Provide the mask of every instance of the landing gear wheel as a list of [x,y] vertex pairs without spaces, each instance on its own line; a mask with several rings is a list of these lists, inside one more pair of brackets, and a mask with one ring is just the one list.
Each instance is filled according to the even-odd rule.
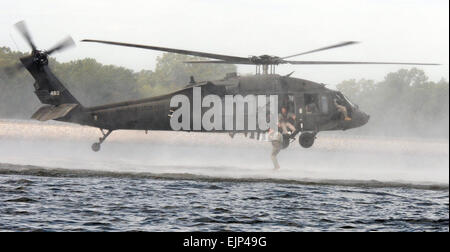
[[93,143],[91,147],[94,152],[98,152],[99,151],[101,147],[100,143]]
[[299,138],[299,143],[302,147],[306,148],[310,148],[314,143],[316,134],[317,133],[305,132],[301,134]]
[[101,146],[101,145],[111,133],[114,130],[106,130],[100,129],[101,132],[103,136],[100,139],[99,137],[99,142],[94,143],[91,147],[94,152],[98,152],[100,150]]

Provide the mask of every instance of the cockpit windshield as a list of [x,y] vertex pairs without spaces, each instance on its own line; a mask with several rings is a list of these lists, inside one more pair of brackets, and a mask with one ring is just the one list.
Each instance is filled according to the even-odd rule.
[[343,95],[345,99],[352,107],[356,107],[356,105],[351,102],[349,98],[344,95]]
[[357,106],[351,102],[350,99],[348,99],[345,95],[340,92],[337,92],[337,95],[344,99],[350,106],[355,107]]

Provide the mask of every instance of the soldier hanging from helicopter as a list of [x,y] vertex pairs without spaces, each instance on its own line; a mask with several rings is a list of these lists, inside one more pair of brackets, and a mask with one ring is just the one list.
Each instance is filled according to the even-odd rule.
[[295,116],[293,113],[289,113],[288,114],[287,109],[284,105],[281,109],[281,114],[280,112],[278,117],[279,121],[279,127],[281,128],[281,132],[284,136],[285,135],[291,134],[287,131],[289,130],[291,132],[295,132],[296,130],[295,126],[292,123],[292,121],[295,121]]
[[286,143],[285,141],[289,141],[294,132],[297,132],[295,127],[296,123],[295,109],[294,106],[293,101],[290,101],[287,95],[283,100],[278,118],[278,125],[279,129],[278,131],[270,130],[269,133],[269,139],[272,143],[272,147],[271,158],[274,166],[274,170],[278,170],[280,167],[277,158],[278,153],[284,148]]
[[278,116],[278,125],[281,130],[282,135],[290,135],[290,133],[292,133],[296,131],[296,126],[295,128],[296,123],[295,118],[295,110],[293,101],[291,101],[288,95],[284,96],[281,104],[280,112]]

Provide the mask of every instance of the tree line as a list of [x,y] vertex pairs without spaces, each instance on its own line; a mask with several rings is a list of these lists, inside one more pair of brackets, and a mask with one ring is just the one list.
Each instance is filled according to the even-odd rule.
[[[61,63],[52,58],[49,59],[49,65],[53,72],[63,83],[68,90],[85,106],[90,106],[160,95],[186,86],[190,80],[190,76],[195,76],[196,81],[220,79],[230,72],[236,72],[236,66],[227,64],[185,64],[184,61],[202,60],[202,58],[176,54],[166,53],[157,58],[156,70],[142,70],[138,72],[122,67],[102,64],[91,58]],[[33,92],[33,85],[34,81],[30,74],[24,70],[16,72],[12,76],[5,68],[19,64],[19,58],[25,56],[25,53],[13,51],[6,47],[0,47],[0,118],[28,118],[41,105]]]
[[337,88],[354,102],[359,105],[361,109],[371,115],[369,123],[358,130],[362,133],[374,133],[389,136],[408,136],[449,137],[449,84],[447,80],[442,79],[438,82],[430,81],[422,69],[413,68],[409,70],[403,69],[396,72],[388,73],[385,77],[383,81],[377,82],[371,80],[363,79],[357,80],[353,79],[344,81],[337,85]]
[[[430,81],[423,71],[415,67],[409,70],[403,69],[386,75],[384,80],[377,82],[365,79],[357,80],[353,79],[342,82],[335,86],[372,117],[366,126],[355,130],[360,134],[369,134],[395,136],[419,136],[442,137],[449,138],[449,82],[443,79],[438,82]],[[196,81],[220,79],[227,73],[236,71],[236,65],[220,64],[185,64],[184,61],[197,60],[201,58],[176,54],[165,53],[158,57],[155,71],[143,70],[136,72],[126,68],[112,65],[104,65],[91,58],[61,63],[51,58],[49,64],[54,73],[83,105],[89,106],[159,95],[184,87],[189,82],[190,76],[195,76]],[[29,118],[34,111],[41,105],[33,92],[33,80],[27,72],[22,70],[11,76],[1,70],[19,63],[18,59],[26,54],[12,50],[6,47],[0,47],[0,114],[0,118]]]

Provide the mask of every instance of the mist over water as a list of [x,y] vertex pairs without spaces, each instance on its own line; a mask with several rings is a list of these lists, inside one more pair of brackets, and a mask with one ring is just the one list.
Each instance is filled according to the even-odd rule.
[[271,144],[267,142],[252,140],[239,135],[235,139],[231,139],[225,134],[205,134],[174,132],[151,132],[147,135],[138,131],[118,131],[113,133],[103,145],[99,153],[91,152],[90,145],[101,134],[94,129],[63,124],[38,125],[25,123],[20,131],[24,133],[32,131],[30,138],[4,139],[0,142],[1,151],[0,156],[1,163],[40,166],[38,167],[125,173],[186,174],[222,178],[277,179],[307,181],[336,180],[358,180],[423,184],[448,184],[448,140],[386,139],[348,136],[320,133],[316,143],[311,149],[300,148],[297,142],[292,143],[290,147],[279,154],[278,158],[282,169],[273,172],[270,158]]
[[0,209],[0,229],[29,231],[34,230],[54,230],[181,231],[315,231],[324,230],[397,231],[448,231],[448,181],[449,175],[448,140],[366,137],[343,134],[320,133],[314,146],[309,149],[300,148],[296,141],[278,155],[281,169],[274,172],[270,158],[271,143],[244,138],[240,134],[231,139],[225,134],[205,134],[174,132],[151,132],[147,135],[139,131],[119,131],[112,134],[96,154],[89,147],[100,136],[100,132],[92,128],[52,122],[40,123],[25,121],[0,121],[0,200],[4,203]]

